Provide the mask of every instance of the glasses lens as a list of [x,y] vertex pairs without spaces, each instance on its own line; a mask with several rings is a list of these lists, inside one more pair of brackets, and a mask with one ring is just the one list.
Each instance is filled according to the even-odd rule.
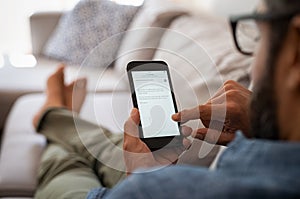
[[260,33],[256,23],[254,20],[242,20],[238,22],[236,32],[237,41],[240,48],[244,53],[250,54],[254,52],[258,43],[260,39]]

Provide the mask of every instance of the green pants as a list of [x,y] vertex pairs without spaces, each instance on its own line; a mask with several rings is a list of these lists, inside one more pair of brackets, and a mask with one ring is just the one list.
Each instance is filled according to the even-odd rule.
[[[45,112],[39,124],[38,132],[46,136],[48,143],[46,148],[43,154],[39,169],[38,180],[38,187],[34,198],[39,198],[43,199],[52,198],[58,199],[63,198],[85,198],[87,194],[90,190],[101,186],[108,187],[112,187],[125,177],[125,166],[123,158],[122,146],[123,142],[123,135],[119,134],[112,134],[106,129],[84,120],[75,115],[71,112],[65,109],[57,108]],[[199,158],[198,155],[202,142],[195,141],[190,149],[179,158],[178,164],[188,164],[205,166],[209,166],[214,159],[219,150],[218,146],[214,147],[208,155],[204,158]]]
[[41,134],[45,135],[48,141],[48,146],[43,154],[39,170],[38,188],[36,193],[35,198],[85,198],[88,192],[92,189],[102,186],[111,187],[125,177],[125,168],[122,153],[122,147],[123,135],[117,134],[112,134],[107,130],[96,125],[83,120],[76,116],[73,116],[73,113],[64,109],[51,109],[45,113],[40,122],[38,130]]

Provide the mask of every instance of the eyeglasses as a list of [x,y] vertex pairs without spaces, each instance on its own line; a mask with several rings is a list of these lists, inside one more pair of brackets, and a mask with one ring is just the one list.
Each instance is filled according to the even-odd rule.
[[230,18],[230,21],[235,45],[239,52],[240,52],[245,55],[253,55],[261,37],[260,31],[257,25],[257,21],[270,21],[285,20],[289,20],[294,16],[299,13],[299,11],[286,13],[271,14],[273,13],[263,14],[255,14],[238,16],[234,16]]

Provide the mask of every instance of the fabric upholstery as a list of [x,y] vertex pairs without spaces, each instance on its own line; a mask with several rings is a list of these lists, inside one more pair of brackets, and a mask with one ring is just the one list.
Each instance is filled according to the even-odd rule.
[[[120,5],[108,0],[81,0],[74,9],[66,13],[61,19],[55,31],[46,45],[44,50],[44,54],[49,57],[70,63],[80,65],[90,52],[94,48],[103,41],[116,34],[125,31],[139,7],[134,6]],[[111,41],[106,47],[101,49],[104,53],[101,53],[102,57],[98,57],[98,67],[105,66],[111,64],[105,62],[107,56],[115,56],[122,38],[120,37]]]
[[[44,100],[45,96],[42,94],[31,94],[19,98],[12,109],[6,123],[0,157],[0,197],[17,196],[33,196],[37,183],[37,175],[40,159],[46,143],[45,139],[42,135],[35,133],[32,123],[32,119],[34,115],[40,108]],[[123,125],[127,118],[132,105],[129,93],[121,92],[119,93],[115,93],[92,94],[88,95],[86,101],[83,105],[80,116],[85,119],[94,123],[108,128],[111,132],[118,133],[123,132]]]
[[[125,74],[126,65],[133,60],[151,60],[155,53],[156,49],[159,45],[160,40],[166,28],[169,26],[173,19],[184,14],[188,12],[185,8],[171,2],[167,0],[147,0],[132,22],[121,44],[117,57],[115,65],[115,70],[121,74]],[[127,78],[125,77],[125,83]]]
[[163,60],[167,62],[171,70],[171,75],[173,79],[174,88],[180,108],[186,108],[195,106],[206,102],[227,79],[236,80],[248,87],[249,85],[249,76],[250,66],[253,58],[242,55],[236,51],[233,43],[232,36],[227,21],[222,19],[207,17],[203,15],[199,16],[186,15],[176,18],[171,24],[169,29],[163,36],[153,59],[156,60]]

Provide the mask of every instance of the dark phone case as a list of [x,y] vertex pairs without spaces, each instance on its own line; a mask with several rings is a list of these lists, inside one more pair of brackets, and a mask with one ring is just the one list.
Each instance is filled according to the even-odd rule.
[[[172,98],[173,103],[175,110],[175,112],[178,112],[172,85],[169,71],[167,63],[163,61],[133,61],[127,64],[127,71],[132,97],[133,104],[135,108],[138,108],[138,105],[135,91],[132,77],[131,72],[132,71],[160,71],[164,70],[167,71],[169,82]],[[139,125],[139,131],[140,139],[147,144],[148,147],[153,151],[166,147],[181,146],[182,144],[182,136],[172,136],[162,137],[148,138],[144,138],[141,123]],[[181,130],[180,123],[178,123],[179,129],[181,133]]]

